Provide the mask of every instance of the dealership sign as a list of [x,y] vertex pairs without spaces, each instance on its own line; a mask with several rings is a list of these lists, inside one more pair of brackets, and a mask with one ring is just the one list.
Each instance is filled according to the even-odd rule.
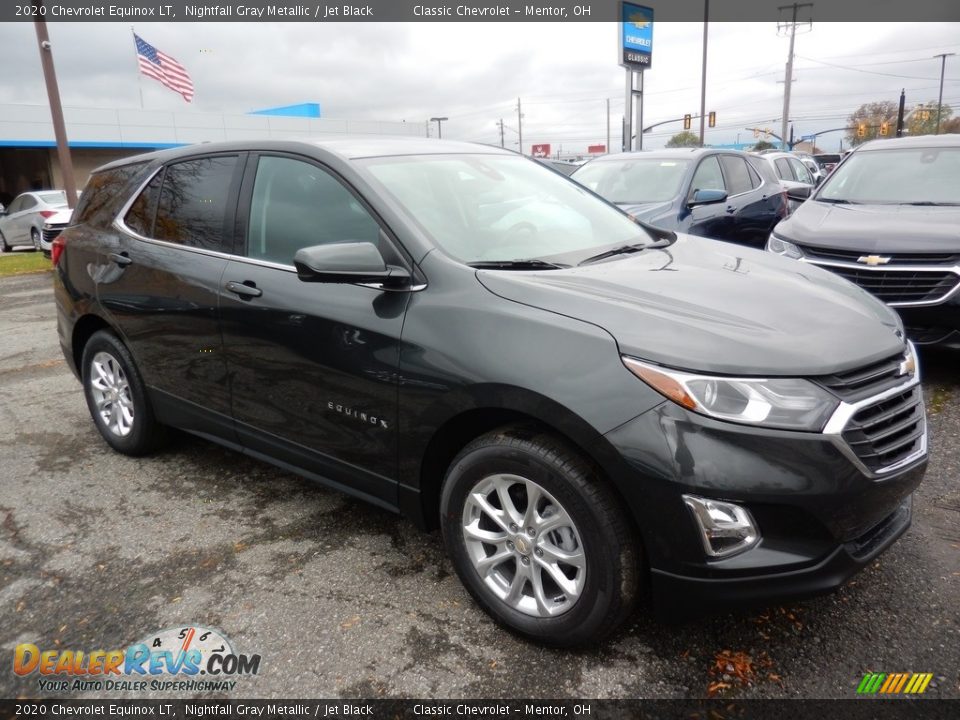
[[532,156],[536,158],[546,158],[550,156],[551,150],[551,144],[536,144],[532,146]]
[[588,154],[602,154],[606,153],[606,145],[602,144],[595,145],[588,145],[587,150]]
[[651,8],[627,2],[621,2],[620,9],[619,38],[621,65],[634,70],[643,70],[652,67],[653,18],[655,13]]

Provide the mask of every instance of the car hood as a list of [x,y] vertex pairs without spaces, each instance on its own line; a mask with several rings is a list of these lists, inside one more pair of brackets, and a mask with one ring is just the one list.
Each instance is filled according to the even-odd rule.
[[675,244],[576,268],[538,272],[478,271],[477,277],[489,291],[508,299],[598,325],[614,336],[622,353],[671,367],[723,374],[798,376],[824,375],[868,364],[905,349],[896,314],[860,288],[820,268],[741,246],[679,234]]
[[672,201],[636,203],[617,203],[618,207],[635,218],[642,221],[659,216],[670,209],[672,206]]
[[949,206],[939,207],[892,205],[841,205],[809,201],[778,225],[775,232],[786,239],[797,244],[845,250],[885,253],[906,252],[960,252],[960,207]]

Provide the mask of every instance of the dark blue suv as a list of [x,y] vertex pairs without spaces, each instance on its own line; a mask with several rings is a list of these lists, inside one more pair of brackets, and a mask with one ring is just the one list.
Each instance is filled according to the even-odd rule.
[[572,174],[572,178],[620,207],[637,219],[661,228],[759,247],[764,246],[773,227],[789,214],[788,199],[782,186],[773,175],[744,152],[726,150],[690,148],[609,155],[589,162]]

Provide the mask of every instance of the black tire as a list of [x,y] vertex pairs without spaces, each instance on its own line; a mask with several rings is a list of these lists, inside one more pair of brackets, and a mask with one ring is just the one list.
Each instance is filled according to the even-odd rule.
[[31,240],[35,251],[40,251],[41,247],[40,243],[41,241],[41,237],[39,231],[35,228],[31,228]]
[[[614,631],[631,613],[639,596],[642,561],[639,540],[613,491],[588,462],[557,438],[535,428],[506,427],[475,439],[460,452],[446,473],[441,496],[441,524],[446,549],[463,584],[481,607],[499,624],[541,644],[562,647],[594,643]],[[585,563],[585,578],[579,595],[561,615],[534,617],[515,608],[489,588],[475,565],[464,534],[465,512],[471,492],[498,475],[515,476],[532,481],[560,504],[559,510],[572,520]],[[530,553],[524,561],[528,568],[537,561]],[[486,551],[489,558],[497,551],[492,548]],[[521,545],[505,544],[514,551]],[[513,566],[520,571],[519,560]]]
[[[141,456],[159,448],[167,439],[166,427],[157,422],[140,374],[127,348],[111,331],[101,330],[92,335],[84,348],[81,366],[84,392],[91,417],[105,441],[116,451],[131,456]],[[127,426],[124,434],[117,428],[112,429],[99,410],[95,395],[103,391],[95,386],[99,375],[95,368],[95,361],[101,362],[106,357],[111,358],[120,372],[115,375],[126,381],[126,390],[121,393],[126,404],[132,408],[132,420]],[[117,406],[119,401],[107,402],[106,407]]]
[[13,249],[7,242],[4,235],[0,231],[0,251],[5,252],[9,252]]

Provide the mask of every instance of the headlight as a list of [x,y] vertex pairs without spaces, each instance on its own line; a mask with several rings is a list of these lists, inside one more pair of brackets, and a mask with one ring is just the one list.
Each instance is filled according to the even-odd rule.
[[741,378],[692,374],[651,365],[629,357],[623,357],[623,362],[631,372],[669,399],[690,410],[722,420],[768,427],[816,432],[822,430],[840,401],[822,388],[806,380],[797,378]]
[[803,257],[802,251],[794,244],[780,237],[771,232],[766,245],[766,250],[774,253],[780,255],[794,259],[799,259]]

